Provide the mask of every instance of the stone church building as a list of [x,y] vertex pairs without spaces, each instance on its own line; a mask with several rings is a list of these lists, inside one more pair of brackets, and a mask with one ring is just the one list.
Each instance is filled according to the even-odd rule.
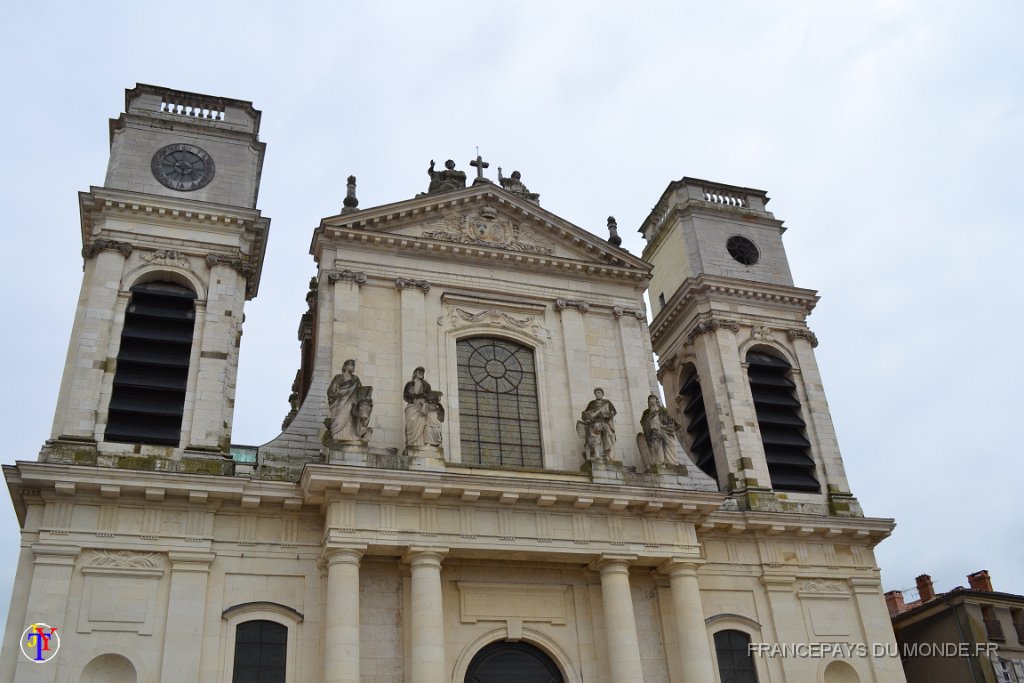
[[[84,273],[53,429],[38,458],[3,467],[23,534],[0,666],[0,680],[69,682],[496,683],[904,683],[900,659],[869,656],[872,643],[894,643],[872,548],[892,531],[893,520],[865,517],[846,480],[806,321],[818,296],[794,285],[782,241],[783,224],[766,209],[766,192],[690,178],[670,183],[640,230],[647,241],[642,259],[621,249],[614,220],[599,237],[545,210],[518,173],[489,179],[478,156],[469,172],[431,162],[423,193],[384,206],[359,208],[354,177],[342,210],[313,229],[310,251],[318,267],[299,326],[301,359],[283,432],[257,449],[231,446],[231,424],[244,305],[258,293],[269,221],[256,206],[265,146],[258,137],[261,114],[248,102],[140,85],[126,92],[125,112],[110,122],[110,159],[104,183],[80,194]],[[765,646],[810,645],[818,652],[764,655]],[[643,293],[655,309],[648,324]],[[842,648],[866,644],[867,656]]]

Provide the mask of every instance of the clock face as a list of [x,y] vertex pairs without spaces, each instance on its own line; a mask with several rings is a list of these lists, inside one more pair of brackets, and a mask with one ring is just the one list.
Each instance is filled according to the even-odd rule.
[[196,146],[187,144],[170,144],[158,150],[154,156],[151,165],[153,174],[160,183],[169,188],[185,192],[197,190],[205,186],[212,180],[215,170],[214,162],[208,153]]

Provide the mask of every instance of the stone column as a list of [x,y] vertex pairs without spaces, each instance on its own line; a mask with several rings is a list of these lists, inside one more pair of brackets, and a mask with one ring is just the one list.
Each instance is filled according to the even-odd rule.
[[632,603],[629,579],[629,564],[636,556],[604,556],[592,566],[600,572],[605,628],[607,636],[607,651],[610,668],[610,680],[616,683],[643,683],[643,677],[635,617]]
[[441,576],[441,562],[448,548],[427,548],[409,547],[404,559],[411,566],[411,615],[410,619],[411,633],[411,683],[441,683],[446,682],[444,640],[445,636]]
[[[76,559],[80,552],[78,547],[56,546],[36,544],[31,547],[34,558],[32,577],[25,618],[35,623],[44,623],[59,630],[67,627],[67,610],[71,580]],[[22,656],[19,651],[17,655],[16,673],[13,680],[38,683],[55,681],[61,660],[48,664],[38,664]],[[28,627],[27,622],[22,628]]]
[[704,617],[697,578],[698,562],[671,559],[660,565],[659,570],[669,576],[678,647],[682,666],[682,683],[698,683],[715,680],[713,660]]
[[323,552],[328,571],[327,576],[324,651],[324,683],[360,683],[359,569],[364,547],[329,547]]
[[170,589],[162,668],[160,681],[170,683],[189,683],[200,679],[200,664],[203,636],[204,612],[206,602],[207,582],[210,566],[216,556],[211,553],[170,552],[169,557],[171,564]]
[[[408,381],[416,367],[426,366],[426,336],[427,328],[425,320],[425,297],[431,286],[426,280],[410,280],[397,277],[396,284],[400,298],[400,334],[402,370],[402,382]],[[436,382],[438,378],[437,368],[427,368],[427,375]]]
[[232,367],[231,359],[236,346],[236,335],[244,303],[245,279],[229,265],[215,262],[210,267],[206,302],[196,301],[193,357],[195,364],[190,367],[189,387],[193,396],[188,431],[183,430],[183,445],[208,449],[219,449],[230,431],[237,368]]
[[117,310],[117,302],[127,254],[131,249],[126,244],[115,243],[124,246],[124,251],[114,247],[89,252],[85,262],[85,272],[60,389],[62,400],[58,402],[52,433],[53,438],[68,436],[83,438],[94,438],[100,390],[106,371],[107,356],[116,356],[116,352],[111,353],[111,337]]

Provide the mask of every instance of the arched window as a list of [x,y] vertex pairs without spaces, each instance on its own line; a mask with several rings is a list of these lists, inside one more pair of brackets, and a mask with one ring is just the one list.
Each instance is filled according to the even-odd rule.
[[530,348],[505,339],[482,337],[474,337],[457,341],[460,436],[462,461],[487,465],[542,468],[543,464],[536,376],[533,353]]
[[541,650],[527,643],[521,642],[496,642],[483,647],[472,659],[466,674],[465,683],[563,683],[563,676],[554,662]]
[[284,683],[286,674],[288,629],[284,625],[268,620],[254,620],[238,624],[236,631],[232,683]]
[[92,659],[83,670],[78,683],[136,683],[138,676],[135,668],[131,661],[119,654],[104,654]]
[[795,384],[790,377],[791,366],[785,360],[763,352],[752,351],[747,354],[748,376],[772,486],[776,491],[820,492],[820,486],[815,473],[815,465],[809,453],[810,443],[805,434],[805,422],[801,416],[800,403],[795,393]]
[[681,387],[679,393],[684,399],[683,407],[689,444],[689,451],[694,458],[697,466],[717,482],[717,470],[711,441],[706,409],[699,378],[695,367],[689,363],[683,368]]
[[755,665],[749,646],[751,641],[749,636],[744,632],[736,630],[723,630],[715,633],[714,638],[716,656],[721,683],[758,683]]
[[109,409],[105,437],[107,441],[169,445],[179,445],[193,334],[195,293],[186,287],[166,282],[149,282],[131,287],[131,299],[125,317]]

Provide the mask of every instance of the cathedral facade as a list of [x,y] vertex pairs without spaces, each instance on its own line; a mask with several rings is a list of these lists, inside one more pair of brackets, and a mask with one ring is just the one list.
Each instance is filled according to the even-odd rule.
[[[648,244],[641,259],[620,248],[615,222],[601,238],[545,210],[517,172],[491,181],[479,156],[471,173],[430,162],[423,194],[383,206],[360,209],[353,177],[342,213],[321,220],[310,241],[317,267],[299,329],[301,360],[282,434],[257,449],[231,447],[231,421],[244,304],[257,295],[269,221],[255,208],[265,146],[258,139],[260,112],[247,102],[139,85],[126,92],[125,112],[110,122],[111,154],[105,183],[80,194],[84,276],[53,429],[38,458],[4,467],[23,537],[0,669],[0,680],[143,682],[519,683],[904,682],[900,659],[871,656],[873,643],[894,643],[872,548],[893,530],[892,520],[866,517],[847,483],[813,351],[818,342],[806,323],[817,294],[794,286],[781,239],[783,226],[767,209],[765,192],[691,178],[672,182],[640,229]],[[778,646],[803,644],[816,648],[783,655]],[[648,324],[643,294],[649,291],[655,318]]]

